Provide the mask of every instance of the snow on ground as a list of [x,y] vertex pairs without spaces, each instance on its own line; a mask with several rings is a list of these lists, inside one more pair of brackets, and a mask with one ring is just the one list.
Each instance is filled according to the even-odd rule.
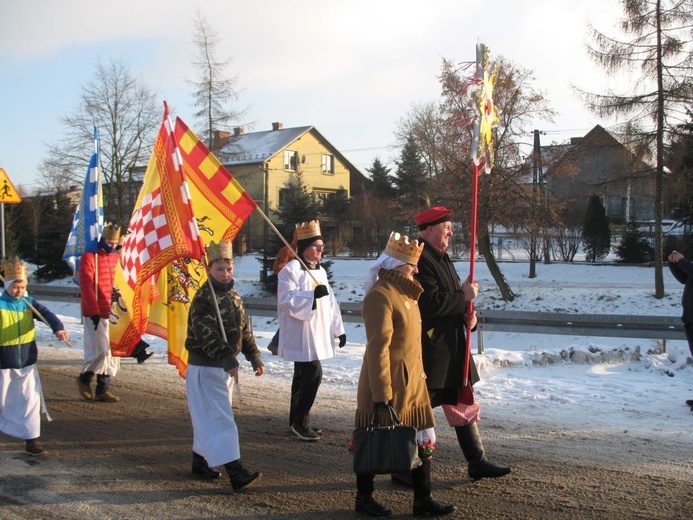
[[[685,443],[693,443],[693,414],[683,401],[693,398],[693,363],[686,341],[667,341],[667,353],[661,353],[661,342],[629,338],[612,338],[485,332],[485,355],[475,355],[482,380],[475,385],[475,392],[482,405],[482,416],[503,423],[512,423],[520,418],[555,426],[559,430],[591,429],[622,435],[634,432],[645,435],[658,435]],[[537,277],[530,280],[528,263],[501,263],[501,269],[517,298],[512,302],[503,301],[484,263],[477,263],[476,280],[480,285],[480,295],[476,302],[476,308],[575,313],[680,316],[681,287],[665,268],[664,276],[666,296],[661,300],[654,299],[654,268],[574,263],[537,264]],[[365,340],[365,333],[362,324],[348,323],[346,348],[338,349],[336,358],[323,363],[324,384],[343,389],[345,399],[354,400]],[[362,280],[372,259],[332,259],[333,287],[339,302],[357,302],[363,298]],[[286,382],[292,378],[293,365],[271,355],[266,348],[277,327],[277,319],[256,316],[253,323],[258,344],[263,352],[267,377]],[[242,296],[263,296],[259,279],[260,263],[255,255],[235,259],[236,288]],[[76,349],[82,346],[82,328],[79,315],[79,305],[45,301],[48,307],[62,318]],[[159,338],[147,337],[156,355],[148,363],[166,364],[166,343]],[[39,325],[38,345],[68,348],[57,344],[47,327]],[[610,352],[614,360],[608,363],[593,363],[593,352]],[[560,355],[565,350],[576,351],[584,362],[566,362]],[[468,262],[457,262],[457,270],[464,279],[469,271]],[[242,375],[249,379],[252,373],[246,362],[242,367]],[[67,278],[58,284],[70,284]]]

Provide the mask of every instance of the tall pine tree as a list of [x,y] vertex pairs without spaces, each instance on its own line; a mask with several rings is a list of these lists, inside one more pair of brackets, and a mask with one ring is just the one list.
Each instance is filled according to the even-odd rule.
[[609,221],[604,207],[599,196],[593,195],[590,199],[588,205],[582,232],[583,245],[586,255],[586,260],[592,262],[596,262],[606,257],[610,251],[611,243],[611,235]]
[[417,146],[416,141],[412,133],[409,133],[401,151],[400,160],[396,161],[398,166],[394,177],[394,183],[396,187],[396,192],[399,199],[406,207],[411,208],[411,212],[416,213],[422,205],[426,190],[426,180],[425,167]]

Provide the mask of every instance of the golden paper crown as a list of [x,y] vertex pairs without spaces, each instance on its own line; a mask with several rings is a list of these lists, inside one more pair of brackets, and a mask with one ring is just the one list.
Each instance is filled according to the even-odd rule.
[[102,234],[102,238],[105,240],[112,240],[119,241],[120,237],[120,227],[115,224],[105,224]]
[[395,232],[392,232],[388,240],[384,253],[391,257],[409,264],[417,265],[420,256],[424,247],[423,243],[419,244],[417,240],[410,241],[408,237]]
[[27,264],[22,264],[17,257],[12,260],[2,260],[2,267],[4,274],[6,288],[10,283],[18,280],[25,281],[27,280]]
[[217,244],[213,240],[206,246],[207,262],[209,264],[216,260],[222,259],[226,259],[233,260],[233,253],[232,242],[225,242],[221,239]]
[[321,232],[320,225],[318,220],[311,220],[311,221],[298,224],[295,225],[297,238],[298,240],[302,240],[315,237],[321,236]]

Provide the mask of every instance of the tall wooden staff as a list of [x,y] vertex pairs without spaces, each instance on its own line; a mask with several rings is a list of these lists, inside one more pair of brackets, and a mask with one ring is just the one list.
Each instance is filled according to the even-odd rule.
[[[472,184],[472,195],[470,245],[470,266],[469,283],[473,283],[475,279],[475,265],[477,232],[478,194],[478,180],[481,172],[490,173],[493,165],[494,155],[492,137],[492,128],[498,119],[493,100],[493,87],[495,83],[495,71],[489,61],[489,52],[486,46],[477,41],[476,50],[476,69],[472,88],[468,90],[476,114],[472,124],[472,137],[470,149],[470,154],[474,164],[474,170]],[[463,386],[467,387],[471,360],[471,349],[472,331],[468,329],[466,338],[465,355],[466,362]],[[468,316],[472,316],[474,309],[473,301],[469,301],[468,306]]]

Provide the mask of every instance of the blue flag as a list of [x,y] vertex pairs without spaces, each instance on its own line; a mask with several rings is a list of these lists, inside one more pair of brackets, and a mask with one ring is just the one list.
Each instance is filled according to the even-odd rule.
[[97,252],[98,243],[103,230],[103,199],[100,166],[98,132],[94,126],[94,152],[90,160],[81,198],[76,210],[64,253],[62,258],[71,268],[73,272],[73,282],[79,286],[79,262],[82,255],[86,252]]

